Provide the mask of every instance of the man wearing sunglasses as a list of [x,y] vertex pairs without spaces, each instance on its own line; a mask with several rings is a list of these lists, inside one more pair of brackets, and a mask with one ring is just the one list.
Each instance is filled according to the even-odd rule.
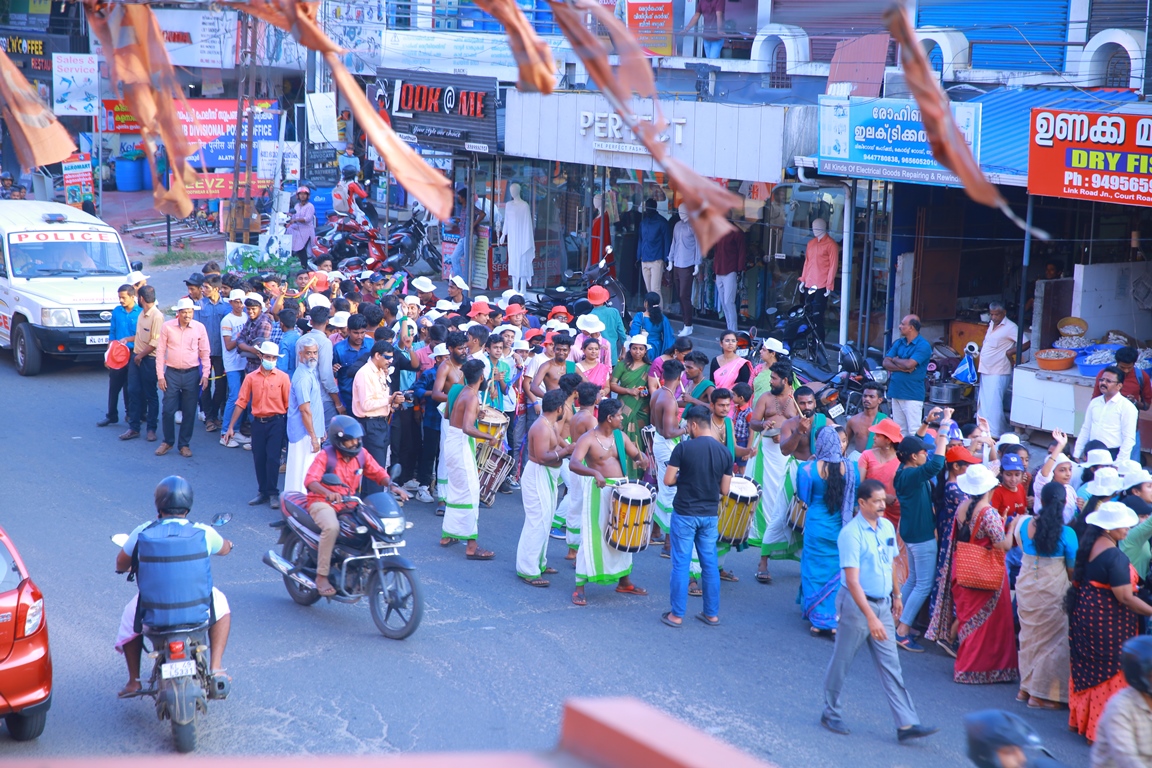
[[[394,361],[394,346],[388,341],[376,341],[372,347],[368,362],[355,375],[352,388],[352,412],[364,429],[363,446],[380,466],[387,466],[391,434],[390,421],[393,408],[403,404],[403,393],[392,393],[389,383],[389,371]],[[365,496],[384,489],[367,478],[364,483]]]

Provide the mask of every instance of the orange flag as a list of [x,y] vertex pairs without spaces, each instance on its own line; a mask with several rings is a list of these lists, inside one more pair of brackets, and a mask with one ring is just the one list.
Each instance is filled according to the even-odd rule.
[[[188,160],[191,150],[176,112],[176,99],[186,105],[177,79],[168,58],[162,33],[150,8],[142,5],[111,5],[92,0],[83,0],[89,25],[100,40],[109,62],[111,80],[140,124],[142,142],[152,172],[154,205],[159,212],[183,218],[191,214],[193,206],[184,184],[196,179]],[[157,165],[157,152],[160,141],[164,144],[172,174],[170,188],[166,190]]]
[[0,106],[5,123],[21,165],[26,170],[40,166],[63,161],[76,151],[76,147],[67,131],[60,125],[52,111],[40,101],[37,91],[12,63],[4,53],[0,51],[0,98],[4,102]]

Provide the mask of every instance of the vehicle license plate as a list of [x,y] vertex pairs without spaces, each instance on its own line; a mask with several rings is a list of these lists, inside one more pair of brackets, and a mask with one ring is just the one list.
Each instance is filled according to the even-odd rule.
[[837,418],[841,416],[845,413],[844,407],[840,404],[833,404],[829,409],[829,417],[833,419]]
[[169,679],[179,677],[193,676],[196,672],[196,666],[195,661],[191,660],[166,663],[161,666],[161,675],[163,679]]
[[375,540],[371,543],[374,549],[382,549],[396,547],[402,547],[406,546],[406,542],[402,540],[394,543],[391,543]]
[[109,337],[101,335],[88,335],[86,338],[86,345],[96,345],[107,344],[109,341]]

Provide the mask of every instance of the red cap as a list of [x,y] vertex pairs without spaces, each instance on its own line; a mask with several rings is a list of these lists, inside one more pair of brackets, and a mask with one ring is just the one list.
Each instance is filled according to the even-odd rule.
[[525,314],[525,309],[522,305],[518,304],[510,304],[505,311],[505,316],[509,317],[514,315]]
[[902,431],[895,421],[890,418],[886,418],[869,428],[869,432],[882,435],[889,439],[894,445],[899,443],[903,437]]
[[966,447],[960,446],[950,448],[946,451],[945,458],[947,463],[961,462],[969,464],[977,464],[981,463]]
[[557,334],[554,332],[548,332],[544,338],[544,344],[552,343],[554,338]]
[[550,320],[554,318],[558,314],[562,313],[570,317],[571,317],[571,313],[567,310],[566,306],[560,305],[555,305],[551,310],[548,315],[547,319]]
[[111,340],[105,354],[105,362],[108,368],[116,370],[122,369],[126,367],[133,354],[126,344],[118,340]]
[[595,306],[604,305],[609,299],[609,292],[602,286],[594,285],[588,289],[587,298],[590,303]]
[[526,340],[530,340],[534,338],[543,337],[544,333],[539,329],[528,329],[524,334],[523,338]]
[[467,317],[474,318],[479,314],[491,314],[492,310],[488,304],[484,303],[473,303]]

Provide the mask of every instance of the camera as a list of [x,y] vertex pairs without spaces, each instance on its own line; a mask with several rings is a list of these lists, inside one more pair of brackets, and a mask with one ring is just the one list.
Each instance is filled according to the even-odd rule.
[[409,390],[404,392],[404,399],[406,403],[410,403],[414,402],[414,392]]

